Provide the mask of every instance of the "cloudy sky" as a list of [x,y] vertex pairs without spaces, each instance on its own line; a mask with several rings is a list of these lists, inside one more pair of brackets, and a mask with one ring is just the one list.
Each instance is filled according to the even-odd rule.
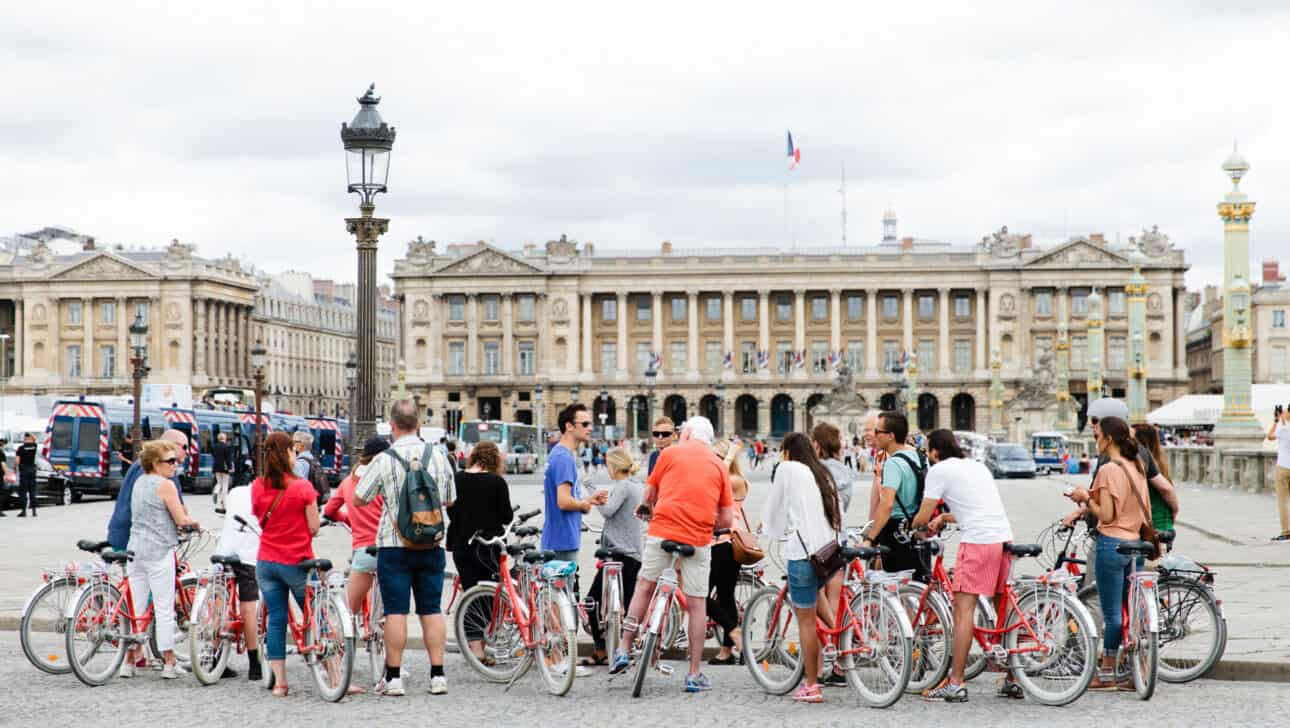
[[[1214,206],[1229,187],[1219,168],[1235,137],[1253,167],[1243,187],[1260,206],[1252,225],[1252,260],[1275,257],[1290,248],[1290,139],[1283,74],[1290,56],[1290,4],[1252,0],[1101,3],[797,3],[668,3],[460,3],[30,3],[0,10],[0,66],[6,70],[0,132],[0,235],[64,224],[108,243],[159,244],[177,237],[212,257],[231,252],[271,271],[292,267],[352,280],[355,255],[341,218],[355,213],[356,199],[346,195],[339,126],[356,112],[355,98],[373,80],[384,98],[379,111],[398,129],[388,194],[378,199],[378,211],[393,221],[380,249],[384,271],[415,235],[448,243],[485,239],[510,248],[567,234],[603,249],[711,245],[840,245],[840,166],[846,163],[850,244],[876,244],[884,207],[898,210],[901,234],[967,244],[1004,225],[1047,242],[1096,231],[1114,241],[1156,224],[1189,254],[1191,286],[1221,278],[1221,228]],[[791,181],[791,231],[784,226],[785,129],[791,129],[803,155]]]

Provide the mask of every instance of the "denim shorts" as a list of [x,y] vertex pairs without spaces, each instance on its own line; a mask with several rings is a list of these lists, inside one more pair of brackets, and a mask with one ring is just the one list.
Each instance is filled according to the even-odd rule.
[[795,608],[805,609],[815,607],[820,584],[811,562],[807,559],[800,560],[788,560],[787,565],[787,571],[790,601]]
[[351,557],[350,570],[354,572],[373,574],[377,571],[377,556],[368,554],[365,547],[354,550]]
[[443,582],[446,559],[445,550],[441,547],[428,550],[413,550],[401,548],[381,548],[377,558],[377,574],[380,591],[385,613],[395,615],[408,615],[410,596],[415,599],[417,615],[424,616],[440,614]]

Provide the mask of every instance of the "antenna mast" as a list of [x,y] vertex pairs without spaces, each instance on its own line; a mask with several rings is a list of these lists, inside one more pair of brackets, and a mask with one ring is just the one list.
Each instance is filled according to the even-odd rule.
[[842,245],[845,247],[847,243],[847,209],[846,186],[845,161],[841,162],[841,187],[839,191],[841,198],[841,237]]

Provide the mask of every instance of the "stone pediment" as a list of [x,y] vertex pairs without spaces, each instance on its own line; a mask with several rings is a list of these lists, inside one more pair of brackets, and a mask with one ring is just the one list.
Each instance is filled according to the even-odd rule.
[[1023,267],[1042,267],[1046,266],[1067,267],[1082,265],[1103,266],[1128,266],[1132,264],[1126,256],[1111,251],[1101,245],[1085,239],[1074,239],[1025,263]]
[[485,244],[477,251],[459,260],[451,262],[435,271],[436,275],[444,274],[453,275],[495,275],[500,276],[513,275],[544,274],[545,271],[515,256]]
[[50,276],[50,280],[114,281],[119,280],[152,280],[157,278],[156,274],[134,263],[105,252],[102,252],[86,260],[78,262]]

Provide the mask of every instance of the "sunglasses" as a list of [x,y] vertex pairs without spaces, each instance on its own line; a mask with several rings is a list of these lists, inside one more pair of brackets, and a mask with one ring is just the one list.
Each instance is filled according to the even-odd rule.
[[652,431],[653,437],[661,439],[665,438],[670,437],[676,433],[673,431]]
[[579,427],[588,428],[592,427],[592,422],[588,420],[588,421],[575,422],[574,424]]
[[876,429],[874,430],[875,434],[886,434],[888,435],[892,434],[891,431],[886,430],[882,429]]
[[164,459],[160,461],[162,463],[171,464],[173,465],[178,463],[178,458],[172,457],[173,458]]

